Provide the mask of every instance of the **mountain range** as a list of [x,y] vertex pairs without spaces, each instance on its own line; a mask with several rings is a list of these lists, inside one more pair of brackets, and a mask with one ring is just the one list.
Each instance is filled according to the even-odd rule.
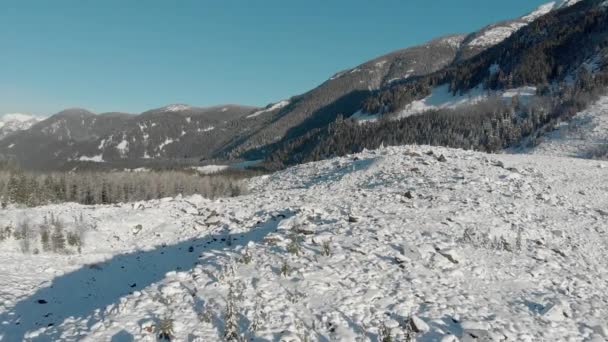
[[[223,105],[203,108],[177,104],[147,111],[140,114],[112,113],[95,114],[83,109],[68,109],[42,120],[21,121],[20,125],[0,123],[0,156],[14,159],[25,168],[41,170],[72,170],[76,168],[116,168],[184,166],[247,160],[271,159],[282,164],[305,161],[340,153],[336,150],[321,155],[318,145],[326,142],[337,120],[349,117],[360,125],[364,122],[380,125],[383,117],[396,120],[433,110],[468,105],[489,94],[506,97],[511,101],[525,97],[535,98],[548,88],[557,94],[559,85],[576,83],[583,65],[596,84],[608,61],[606,18],[607,1],[595,0],[563,0],[548,3],[522,17],[490,25],[470,34],[458,34],[441,37],[422,45],[395,51],[336,74],[312,90],[261,108],[236,105]],[[530,134],[554,121],[543,122],[526,131]],[[564,114],[559,119],[568,119]]]

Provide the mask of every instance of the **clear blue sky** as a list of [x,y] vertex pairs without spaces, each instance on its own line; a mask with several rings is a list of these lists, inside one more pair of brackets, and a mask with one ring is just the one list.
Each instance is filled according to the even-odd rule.
[[421,43],[444,34],[470,32],[487,24],[527,13],[546,0],[396,0],[375,1],[363,0],[257,0],[147,0],[1,0],[0,8],[0,114],[15,112],[47,115],[68,107],[83,107],[97,112],[108,111],[138,112],[171,103],[185,103],[204,106],[227,103],[262,105],[303,92],[319,84],[336,72],[393,50]]

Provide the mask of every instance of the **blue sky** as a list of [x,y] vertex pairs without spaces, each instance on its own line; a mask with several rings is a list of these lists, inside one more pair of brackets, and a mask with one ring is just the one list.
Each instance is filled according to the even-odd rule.
[[310,0],[304,1],[266,0],[168,0],[164,1],[110,0],[3,0],[0,4],[0,114],[16,112],[47,115],[68,107],[83,107],[97,112],[114,111],[138,112],[172,103],[184,103],[203,106],[227,103],[263,105],[303,92],[319,84],[336,72],[393,50],[418,44],[444,34],[470,32],[490,23],[528,13],[546,0],[388,0],[380,1],[358,0]]

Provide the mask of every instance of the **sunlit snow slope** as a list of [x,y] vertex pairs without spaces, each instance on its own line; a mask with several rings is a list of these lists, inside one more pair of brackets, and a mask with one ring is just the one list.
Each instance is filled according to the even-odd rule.
[[172,336],[178,341],[221,341],[232,326],[236,333],[256,341],[378,341],[381,331],[401,342],[407,325],[418,341],[602,341],[608,338],[608,223],[608,162],[527,155],[492,155],[441,148],[408,146],[381,150],[304,165],[252,180],[250,195],[214,201],[196,197],[170,199],[113,206],[56,205],[32,209],[9,208],[0,213],[0,226],[5,227],[27,219],[33,228],[49,213],[66,222],[66,231],[86,227],[81,253],[24,255],[12,236],[0,243],[0,331],[6,341],[35,340],[156,341],[160,326],[172,321]]

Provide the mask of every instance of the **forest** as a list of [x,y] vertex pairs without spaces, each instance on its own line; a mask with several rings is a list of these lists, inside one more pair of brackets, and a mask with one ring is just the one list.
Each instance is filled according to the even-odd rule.
[[139,172],[116,171],[108,172],[101,171],[44,173],[27,172],[8,162],[0,162],[0,203],[3,208],[10,204],[26,205],[30,207],[63,202],[75,202],[87,205],[100,204],[107,204],[155,199],[180,195],[184,196],[198,194],[208,198],[214,198],[232,196],[237,196],[246,192],[246,186],[243,180],[257,173],[237,170],[208,175],[200,175],[194,172],[174,170]]
[[[574,83],[564,82],[548,92],[544,89],[539,89],[537,95],[524,101],[515,96],[510,102],[495,96],[470,105],[449,109],[439,109],[399,119],[387,114],[383,115],[378,122],[363,124],[351,119],[345,119],[341,116],[327,128],[315,130],[291,141],[275,151],[265,162],[265,167],[271,170],[280,169],[286,166],[304,162],[320,160],[376,148],[382,145],[392,145],[415,144],[436,145],[490,152],[494,152],[523,143],[533,147],[539,137],[551,130],[560,122],[569,120],[578,112],[584,109],[603,94],[608,83],[608,72],[598,72],[592,75],[582,70]],[[596,153],[601,156],[604,150]]]

